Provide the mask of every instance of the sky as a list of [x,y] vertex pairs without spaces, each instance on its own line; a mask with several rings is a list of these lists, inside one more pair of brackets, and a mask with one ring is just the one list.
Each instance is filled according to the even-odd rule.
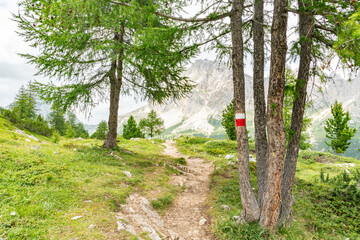
[[[25,59],[19,56],[18,53],[34,53],[34,50],[16,33],[17,27],[15,22],[11,20],[11,12],[16,13],[17,11],[17,0],[0,0],[0,32],[2,36],[0,39],[0,107],[6,107],[13,102],[15,96],[21,86],[26,84],[30,81],[36,80],[43,82],[49,81],[39,76],[33,76],[36,72],[35,68],[31,65],[27,63]],[[107,120],[108,116],[108,102],[102,102],[92,110],[91,117],[85,116],[81,111],[77,111],[76,113],[80,121],[87,124],[96,124],[103,120]],[[131,96],[121,96],[119,111],[120,115],[130,112],[146,104],[145,102],[137,101]],[[216,58],[216,54],[212,52],[202,52],[194,59],[206,59],[213,60]],[[251,76],[252,67],[249,60],[245,60],[245,72]],[[189,8],[187,12],[188,16],[191,16],[199,10],[195,7],[193,8]]]
[[[36,81],[46,82],[47,80],[40,76],[33,76],[36,72],[35,68],[30,64],[27,63],[25,59],[18,55],[18,53],[30,53],[35,51],[19,36],[16,34],[17,29],[16,22],[11,20],[12,16],[11,13],[17,13],[17,0],[0,0],[0,32],[2,36],[0,39],[0,107],[6,107],[15,100],[14,98],[19,89],[22,85],[26,85],[29,81],[38,80]],[[81,111],[77,111],[77,116],[80,121],[87,124],[96,124],[103,120],[107,120],[108,116],[108,102],[102,102],[92,110],[91,117],[85,116]],[[120,115],[130,112],[146,104],[145,102],[137,101],[131,96],[121,96],[119,111]],[[214,59],[215,55],[212,53],[202,53],[196,58],[203,59]]]

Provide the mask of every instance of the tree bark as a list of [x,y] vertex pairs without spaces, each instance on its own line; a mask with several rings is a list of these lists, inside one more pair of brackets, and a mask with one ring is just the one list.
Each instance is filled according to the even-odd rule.
[[[122,58],[124,53],[122,47],[117,55],[117,59],[113,60],[109,74],[110,86],[110,105],[109,112],[108,127],[108,131],[107,136],[103,145],[103,148],[107,148],[109,149],[117,147],[117,141],[118,119],[118,113],[120,97],[120,92],[122,84],[123,62]],[[118,41],[121,45],[124,41],[124,29],[122,28],[120,33],[116,32],[114,37],[116,41]]]
[[266,120],[266,109],[264,83],[264,11],[264,0],[255,0],[254,5],[253,37],[254,45],[254,57],[253,78],[254,108],[255,112],[254,116],[255,138],[255,142],[257,165],[257,174],[258,196],[258,202],[261,209],[267,174],[267,151]]
[[271,48],[270,81],[268,95],[267,118],[268,146],[268,163],[267,179],[259,223],[263,226],[270,228],[274,228],[277,224],[281,205],[281,194],[284,162],[284,158],[286,147],[286,136],[283,118],[283,105],[285,82],[285,70],[287,47],[287,8],[288,0],[274,0],[274,12],[271,37]]
[[[232,44],[233,48],[232,57],[233,81],[234,89],[234,108],[235,114],[240,113],[245,115],[245,79],[244,75],[243,50],[242,23],[242,17],[244,0],[233,0],[233,6],[231,20]],[[242,219],[247,222],[253,222],[259,220],[260,210],[250,181],[249,164],[249,148],[247,132],[246,126],[236,126],[236,132],[238,152],[238,167],[239,183],[242,206]]]
[[[292,195],[292,186],[294,182],[297,160],[299,151],[301,132],[303,124],[303,118],[305,109],[307,93],[307,86],[310,73],[311,55],[312,45],[311,38],[313,34],[314,27],[313,16],[308,14],[299,14],[299,32],[301,43],[299,69],[295,90],[295,99],[293,105],[290,131],[292,134],[290,139],[288,141],[287,151],[285,161],[282,192],[282,203],[279,221],[279,226],[290,226],[292,215],[293,200]],[[298,0],[299,7],[304,5],[304,0]]]

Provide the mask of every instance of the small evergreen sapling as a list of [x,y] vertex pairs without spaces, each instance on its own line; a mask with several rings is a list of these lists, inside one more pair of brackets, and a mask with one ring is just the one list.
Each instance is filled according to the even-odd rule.
[[144,136],[144,135],[141,131],[139,126],[137,124],[133,116],[131,115],[128,120],[127,123],[128,124],[124,124],[123,129],[123,136],[125,139],[138,138],[143,138]]
[[91,138],[94,138],[104,140],[106,137],[108,130],[108,125],[106,121],[101,121],[97,127],[96,131],[92,134]]
[[151,110],[147,117],[140,120],[139,125],[140,129],[146,134],[150,136],[151,138],[155,135],[157,135],[161,134],[164,130],[164,121],[160,118],[159,118],[154,110]]
[[331,107],[332,117],[328,118],[326,122],[326,126],[324,128],[326,132],[326,137],[330,139],[330,143],[326,141],[326,144],[332,148],[336,154],[345,153],[345,152],[351,143],[350,141],[352,137],[353,137],[357,130],[356,128],[350,128],[348,124],[351,118],[348,111],[344,112],[343,108],[341,103],[336,100],[334,104]]
[[234,107],[234,100],[233,100],[225,107],[227,108],[223,110],[222,115],[221,125],[223,126],[229,139],[232,140],[236,140],[235,122]]

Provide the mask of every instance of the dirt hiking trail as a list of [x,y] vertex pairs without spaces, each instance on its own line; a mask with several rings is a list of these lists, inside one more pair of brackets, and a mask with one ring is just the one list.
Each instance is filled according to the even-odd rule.
[[128,232],[136,236],[141,239],[146,236],[146,239],[159,240],[165,239],[170,240],[216,240],[210,231],[210,219],[207,213],[207,200],[210,184],[210,177],[214,167],[212,162],[199,158],[188,157],[178,152],[173,141],[166,141],[164,144],[164,154],[176,158],[184,157],[188,163],[186,167],[179,165],[175,167],[184,174],[171,177],[170,182],[175,185],[185,186],[185,190],[178,195],[171,206],[164,215],[160,215],[152,209],[150,202],[142,196],[136,193],[129,196],[126,205],[121,205],[121,210],[117,215],[117,220],[118,230]]
[[185,191],[178,195],[173,204],[164,216],[165,226],[172,229],[175,232],[179,234],[179,240],[210,240],[215,239],[211,234],[209,230],[210,224],[210,220],[207,213],[207,207],[206,203],[210,185],[210,176],[214,169],[212,162],[199,158],[194,158],[188,157],[179,152],[174,145],[176,143],[172,141],[166,141],[164,145],[166,147],[164,150],[165,154],[176,158],[183,157],[186,159],[187,163],[186,170],[184,175],[174,176],[172,179],[173,184],[185,185],[186,189]]

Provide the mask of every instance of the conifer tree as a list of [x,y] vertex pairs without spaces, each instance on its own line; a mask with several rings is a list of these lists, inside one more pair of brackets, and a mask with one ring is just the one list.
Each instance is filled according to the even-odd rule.
[[139,126],[137,124],[133,116],[131,115],[128,120],[127,123],[128,124],[124,124],[123,129],[123,136],[125,139],[138,138],[143,138],[144,136],[144,135],[141,131]]
[[57,109],[52,109],[52,110],[48,116],[48,120],[53,129],[57,131],[60,135],[64,136],[65,135],[66,127],[66,121],[63,112]]
[[150,136],[151,138],[155,135],[157,135],[161,134],[164,130],[164,122],[161,118],[157,117],[157,113],[153,110],[151,110],[147,117],[140,120],[139,125],[140,129],[146,134]]
[[107,121],[101,121],[98,125],[96,131],[92,134],[91,138],[94,138],[104,140],[106,137],[108,130],[108,126],[106,122]]
[[236,134],[234,120],[235,122],[234,105],[233,100],[225,107],[227,108],[223,110],[222,115],[221,125],[223,126],[229,139],[232,140],[236,140]]
[[336,100],[334,104],[331,107],[331,112],[332,116],[326,120],[326,125],[324,128],[326,132],[326,137],[330,139],[330,143],[326,142],[327,145],[331,147],[333,151],[337,154],[344,153],[351,143],[350,141],[352,137],[353,137],[357,130],[356,128],[350,128],[348,123],[351,119],[348,111],[344,112],[343,108],[341,103]]
[[68,138],[74,138],[76,135],[76,133],[74,129],[70,123],[68,122],[66,122],[66,127],[65,136]]
[[21,87],[15,98],[15,102],[11,104],[11,108],[14,113],[21,119],[33,119],[37,116],[36,113],[37,112],[36,105],[36,100],[34,95],[31,91],[30,88],[26,88],[22,85]]
[[62,83],[61,85],[53,83],[46,84],[36,83],[34,87],[42,98],[64,111],[75,106],[88,111],[98,102],[98,98],[107,96],[110,101],[110,111],[108,123],[109,132],[103,147],[108,148],[116,147],[118,112],[120,93],[128,94],[130,91],[145,100],[162,103],[168,99],[178,99],[185,95],[192,89],[193,85],[187,78],[181,75],[184,65],[195,52],[193,48],[183,49],[186,32],[170,23],[164,24],[161,18],[152,16],[155,5],[161,5],[161,1],[157,2],[137,0],[131,2],[141,10],[136,10],[108,0],[68,1],[21,0],[19,4],[20,10],[18,15],[13,15],[20,29],[20,35],[34,47],[40,49],[39,55],[24,54],[23,56],[36,66],[40,74],[44,75]]

